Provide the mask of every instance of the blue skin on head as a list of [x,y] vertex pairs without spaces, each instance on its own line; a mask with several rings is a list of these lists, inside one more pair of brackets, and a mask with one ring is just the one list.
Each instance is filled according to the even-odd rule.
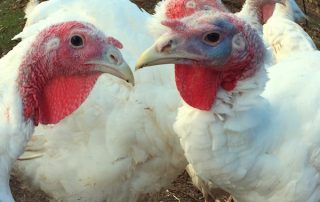
[[[201,61],[198,62],[204,63],[210,67],[210,65],[217,66],[223,65],[227,62],[230,57],[232,53],[232,44],[233,36],[238,33],[238,31],[234,24],[230,23],[224,16],[219,16],[213,19],[208,17],[208,22],[203,21],[202,19],[201,24],[197,29],[197,33],[192,33],[191,35],[187,34],[186,41],[187,39],[188,43],[184,43],[184,47],[181,47],[183,50],[193,54],[201,56]],[[219,33],[220,37],[219,42],[213,45],[210,45],[204,41],[205,36],[211,33]],[[179,50],[179,47],[176,48]]]

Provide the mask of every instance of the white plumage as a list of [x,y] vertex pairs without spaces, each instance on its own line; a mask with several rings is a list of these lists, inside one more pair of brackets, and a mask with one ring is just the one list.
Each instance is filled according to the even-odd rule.
[[0,128],[0,137],[1,141],[0,146],[0,195],[1,200],[8,202],[14,201],[13,200],[9,186],[10,169],[11,169],[13,163],[20,154],[23,153],[24,147],[32,134],[34,127],[32,120],[24,120],[23,113],[22,102],[16,82],[18,75],[18,69],[23,58],[30,47],[30,43],[35,38],[31,38],[25,40],[18,45],[4,57],[0,61],[1,72],[0,77]]
[[[132,80],[132,73],[128,66],[122,58],[119,52],[113,44],[109,43],[108,39],[116,41],[114,38],[108,38],[100,31],[90,24],[72,21],[58,24],[53,24],[40,32],[25,38],[5,56],[0,61],[1,72],[0,95],[0,127],[1,131],[0,158],[0,200],[4,202],[10,202],[14,201],[9,186],[9,181],[10,171],[14,162],[23,152],[24,148],[32,134],[35,126],[39,123],[48,124],[53,124],[58,122],[71,113],[85,100],[87,96],[86,92],[90,92],[95,83],[96,79],[103,73],[110,73],[118,76],[124,79]],[[60,96],[61,88],[55,81],[59,80],[62,85],[66,83],[73,85],[73,98]],[[55,107],[55,113],[51,113],[52,106],[57,106],[61,103],[66,104],[61,108]],[[58,92],[54,98],[48,95],[48,91],[52,94]],[[87,44],[82,43],[85,37]],[[59,56],[62,51],[64,53],[60,58]],[[110,60],[108,56],[115,56]],[[50,108],[44,110],[43,106]],[[82,58],[77,57],[80,53]],[[65,91],[69,90],[64,88]]]
[[273,15],[271,17],[263,27],[263,36],[267,43],[271,46],[275,62],[278,62],[290,55],[296,52],[305,51],[312,51],[316,49],[316,46],[309,35],[296,23],[294,21],[305,17],[303,13],[298,6],[294,0],[286,0],[285,5],[279,4],[276,5]]
[[[186,161],[172,126],[181,102],[174,84],[173,66],[169,65],[163,69],[148,69],[135,74],[136,85],[132,87],[107,75],[101,76],[86,102],[73,114],[57,125],[38,128],[35,132],[37,138],[30,144],[32,149],[41,147],[41,152],[31,151],[31,155],[40,153],[43,157],[26,161],[19,161],[16,167],[24,177],[28,178],[33,184],[57,200],[70,201],[136,201],[140,194],[156,191],[174,180],[184,169],[186,165]],[[79,19],[93,24],[117,39],[123,44],[122,54],[128,63],[133,66],[137,57],[146,47],[152,43],[152,39],[146,28],[146,23],[150,17],[146,12],[142,12],[132,3],[127,0],[110,0],[106,1],[90,0],[51,0],[40,4],[28,13],[26,28],[19,36],[23,38],[53,23],[69,20]],[[42,147],[41,142],[46,142]]]
[[[247,78],[238,80],[235,89],[227,90],[220,86],[211,109],[207,111],[197,109],[185,103],[179,109],[174,128],[178,135],[188,161],[193,167],[198,175],[208,183],[213,183],[230,192],[237,202],[303,201],[316,202],[320,200],[320,174],[319,150],[320,146],[319,131],[320,112],[317,108],[320,94],[319,87],[320,72],[319,68],[320,54],[318,50],[304,50],[298,49],[273,66],[269,67],[272,62],[266,57],[253,57],[250,64],[255,64],[256,72]],[[208,60],[208,56],[203,54],[198,61],[196,55],[203,50],[211,51],[208,55],[215,56],[213,52],[217,50],[226,43],[222,37],[221,44],[217,42],[209,48],[206,43],[201,43],[205,37],[200,34],[228,31],[230,23],[223,24],[222,20],[230,19],[221,17],[219,14],[206,12],[198,13],[175,24],[184,25],[187,30],[190,26],[192,31],[188,30],[177,32],[174,26],[160,38],[158,42],[145,52],[138,63],[138,67],[142,67],[146,64],[159,64],[159,61],[171,62],[176,58],[176,63],[184,64],[181,58],[194,65],[200,63],[203,67],[208,63],[201,64],[203,57]],[[219,66],[221,57],[229,57],[219,55],[216,60],[209,63],[214,69],[217,61],[220,72],[223,71],[223,65]],[[232,61],[232,54],[242,49],[232,42],[232,51],[228,52]],[[172,43],[163,52],[162,46],[167,40]],[[253,45],[255,48],[262,44],[261,40]],[[249,39],[245,47],[249,46],[254,39]],[[207,28],[210,23],[215,23],[212,29]],[[195,42],[199,42],[199,49],[195,49]],[[237,24],[238,20],[230,20],[231,23]],[[243,58],[239,58],[238,63],[233,64],[241,64]],[[196,41],[197,36],[202,39]],[[301,33],[299,27],[296,31]],[[255,36],[259,35],[254,30]],[[159,50],[153,49],[160,46]],[[192,60],[198,63],[193,64]]]
[[[269,201],[319,201],[320,197],[319,178],[319,130],[317,126],[319,119],[319,111],[315,107],[319,98],[319,92],[314,83],[319,81],[318,67],[319,52],[303,54],[300,53],[299,58],[274,66],[269,74],[271,79],[268,83],[263,95],[265,99],[259,97],[259,84],[261,78],[257,75],[255,80],[249,80],[239,84],[237,89],[244,95],[238,98],[229,94],[225,95],[221,92],[221,97],[210,112],[205,112],[194,109],[186,105],[180,108],[175,126],[176,131],[181,139],[181,143],[186,153],[187,158],[201,177],[218,185],[231,193],[235,200],[240,202]],[[221,103],[227,100],[234,100],[232,109]],[[229,110],[228,114],[219,112],[224,108]],[[222,120],[212,114],[216,114],[226,118]],[[267,99],[271,107],[264,103]],[[237,90],[231,93],[236,95]],[[293,60],[296,65],[291,65]],[[309,60],[308,64],[305,59]]]

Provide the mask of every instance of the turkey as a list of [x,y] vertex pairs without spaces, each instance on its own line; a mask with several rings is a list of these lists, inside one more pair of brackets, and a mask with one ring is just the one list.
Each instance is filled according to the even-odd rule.
[[[154,17],[149,25],[152,29],[155,34],[155,36],[159,36],[169,28],[164,26],[160,26],[161,22],[167,19],[180,19],[187,16],[191,15],[196,12],[201,11],[205,11],[218,9],[219,11],[229,12],[228,10],[220,0],[165,0],[157,5],[156,10]],[[246,21],[251,23],[258,32],[262,35],[262,23],[268,19],[272,13],[275,3],[284,3],[284,0],[246,0],[241,11],[235,14],[239,17]],[[186,169],[191,178],[193,183],[204,195],[205,201],[211,201],[213,200],[223,193],[224,196],[227,196],[228,194],[219,189],[218,186],[211,182],[204,182],[197,174],[190,163]],[[230,201],[232,199],[230,197],[226,200]]]
[[[167,27],[161,25],[161,22],[168,19],[180,19],[187,16],[191,15],[196,12],[210,10],[214,9],[218,9],[222,11],[229,12],[221,0],[163,0],[158,3],[155,8],[155,13],[151,19],[148,23],[150,29],[155,37],[159,36],[168,29]],[[231,200],[230,196],[228,199],[226,198],[229,195],[212,183],[207,183],[202,180],[196,173],[190,163],[186,168],[187,172],[191,178],[192,182],[202,193],[204,197],[205,201],[215,201],[216,199],[221,200]]]
[[141,56],[137,63],[137,69],[147,66],[170,63],[175,63],[175,77],[177,88],[184,102],[183,106],[179,108],[174,128],[180,139],[186,158],[200,177],[209,183],[213,183],[230,192],[236,202],[304,201],[313,202],[320,201],[320,140],[318,136],[319,132],[320,112],[317,107],[320,96],[319,85],[320,72],[319,67],[320,54],[318,50],[308,51],[300,50],[273,66],[267,67],[273,62],[269,59],[264,43],[255,27],[233,14],[217,10],[197,12],[191,16],[182,19],[168,20],[162,23],[170,28],[148,49]]
[[309,50],[312,51],[316,50],[316,46],[309,35],[297,24],[298,23],[293,22],[305,17],[303,12],[300,9],[294,0],[286,0],[285,5],[277,4],[272,16],[263,27],[263,34],[264,38],[267,42],[272,48],[273,55],[276,63],[296,52],[305,51]]
[[285,0],[246,0],[240,12],[236,13],[235,15],[248,23],[250,23],[253,28],[254,28],[262,34],[262,24],[264,24],[270,17],[273,13],[276,5],[276,3],[281,4],[285,4]]
[[14,201],[9,186],[9,173],[14,162],[23,151],[26,144],[33,132],[35,126],[39,124],[54,124],[65,118],[79,107],[87,97],[99,76],[103,73],[109,73],[125,80],[133,81],[133,76],[131,71],[123,59],[115,44],[117,40],[111,37],[107,37],[100,31],[91,24],[73,21],[57,24],[53,24],[35,35],[26,38],[21,42],[11,51],[0,60],[0,115],[1,140],[0,151],[0,198],[2,202],[10,202]]
[[[187,164],[177,136],[173,130],[173,125],[177,111],[182,103],[174,83],[173,65],[168,65],[168,68],[160,69],[147,69],[135,74],[135,83],[134,87],[107,75],[101,75],[88,98],[77,111],[55,126],[41,126],[35,131],[36,135],[28,145],[27,152],[20,159],[27,159],[16,164],[16,169],[19,175],[24,177],[36,189],[40,189],[57,201],[136,201],[141,194],[154,192],[171,183],[178,175],[182,173]],[[26,29],[18,36],[23,38],[53,23],[76,19],[91,23],[105,32],[117,38],[123,45],[122,53],[128,64],[134,66],[136,60],[145,48],[152,44],[153,38],[148,32],[145,24],[150,18],[149,14],[138,9],[136,5],[127,0],[110,0],[106,1],[92,0],[52,0],[42,3],[28,11]]]
[[257,1],[253,0],[246,0],[245,4],[240,12],[236,14],[239,17],[248,22],[258,31],[263,35],[266,45],[271,47],[270,52],[274,58],[273,62],[276,63],[297,51],[304,50],[309,50],[314,51],[316,47],[310,36],[295,22],[305,18],[304,14],[294,0],[283,0],[279,1],[261,0]]

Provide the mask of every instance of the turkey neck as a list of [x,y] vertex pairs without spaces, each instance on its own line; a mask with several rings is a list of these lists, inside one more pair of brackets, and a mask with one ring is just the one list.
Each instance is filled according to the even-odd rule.
[[17,81],[19,92],[22,100],[23,106],[23,114],[26,119],[32,119],[36,126],[38,124],[39,114],[38,115],[39,99],[39,95],[42,91],[48,79],[53,74],[50,68],[45,68],[46,64],[52,64],[43,53],[46,53],[41,47],[39,51],[29,51],[29,52],[22,62],[19,68],[18,76]]
[[178,114],[174,128],[179,137],[186,156],[195,169],[197,174],[207,181],[211,181],[235,195],[240,190],[249,188],[255,184],[249,180],[246,188],[243,187],[246,176],[251,169],[254,169],[258,156],[268,148],[268,143],[264,141],[263,134],[259,133],[259,137],[255,131],[261,131],[261,127],[267,127],[268,123],[268,105],[260,95],[264,89],[267,78],[264,66],[261,66],[252,77],[239,81],[235,89],[229,92],[220,88],[218,92],[216,101],[210,111],[204,111],[193,108],[185,104],[179,109]]

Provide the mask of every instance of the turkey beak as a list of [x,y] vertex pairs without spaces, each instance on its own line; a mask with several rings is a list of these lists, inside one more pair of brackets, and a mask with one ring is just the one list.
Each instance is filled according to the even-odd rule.
[[162,37],[151,47],[144,51],[138,60],[136,64],[136,66],[135,70],[138,70],[144,68],[142,67],[164,64],[186,64],[191,63],[195,61],[196,60],[192,58],[196,58],[198,57],[194,55],[187,52],[183,51],[183,46],[184,46],[183,42],[177,40],[177,37]]
[[131,84],[134,85],[134,77],[130,67],[129,66],[124,60],[121,56],[120,53],[114,52],[106,52],[101,59],[93,60],[89,61],[87,64],[95,65],[95,70],[104,73],[110,74],[115,76],[126,81]]
[[126,62],[121,63],[123,64],[118,65],[102,63],[96,64],[96,70],[101,71],[101,72],[113,75],[130,83],[133,85],[134,85],[134,77],[130,67],[129,66]]
[[172,63],[168,57],[168,55],[161,53],[163,52],[158,51],[156,47],[154,45],[143,52],[141,56],[139,58],[137,62],[135,70],[137,70],[142,69],[142,68],[147,66],[151,66],[169,63],[171,62]]

